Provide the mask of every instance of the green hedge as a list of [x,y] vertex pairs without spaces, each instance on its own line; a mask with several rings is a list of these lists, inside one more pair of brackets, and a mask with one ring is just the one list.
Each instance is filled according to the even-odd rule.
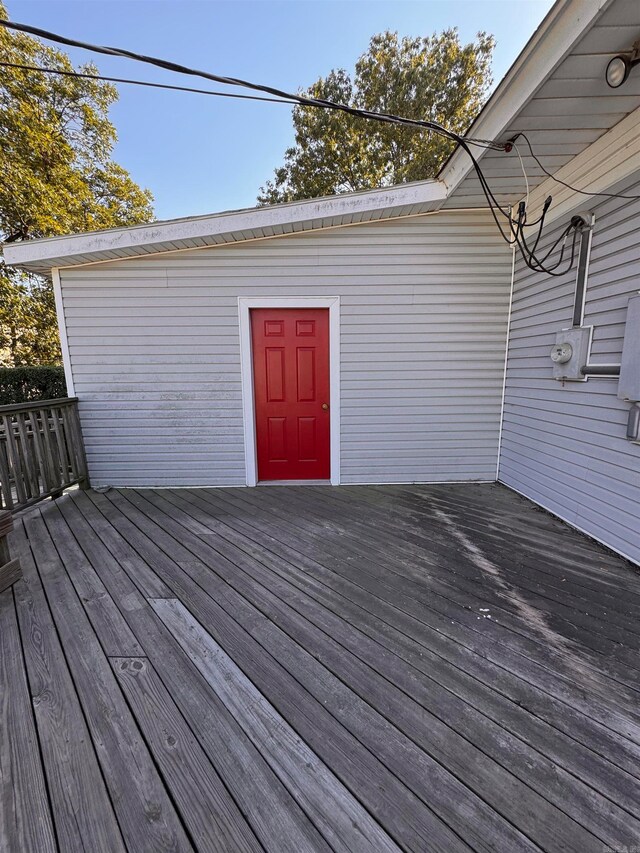
[[67,396],[66,385],[63,366],[38,366],[30,367],[0,368],[0,405],[17,404],[30,401],[63,398]]

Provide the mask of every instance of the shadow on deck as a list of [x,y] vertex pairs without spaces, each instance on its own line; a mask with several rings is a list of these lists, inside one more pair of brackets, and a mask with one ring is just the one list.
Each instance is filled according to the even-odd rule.
[[500,485],[462,485],[365,487],[77,492],[23,513],[11,544],[22,560],[24,579],[0,595],[0,849],[17,853],[96,851],[291,851],[579,851],[628,850],[640,840],[640,574],[629,565]]

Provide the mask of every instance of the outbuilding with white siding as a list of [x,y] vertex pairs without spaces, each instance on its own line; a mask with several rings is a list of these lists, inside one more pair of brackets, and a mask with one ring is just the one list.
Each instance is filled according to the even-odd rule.
[[[549,354],[562,330],[572,326],[576,301],[577,265],[559,278],[531,271],[501,238],[465,152],[458,149],[435,180],[329,198],[5,246],[6,262],[53,277],[69,393],[77,396],[91,480],[95,486],[225,486],[296,480],[350,483],[501,481],[633,560],[640,561],[640,445],[631,428],[636,400],[620,398],[618,374],[557,379]],[[525,194],[522,166],[526,173],[529,209],[538,210],[547,194],[553,196],[541,252],[578,212],[589,225],[585,305],[579,324],[589,342],[588,365],[618,365],[640,331],[627,323],[630,301],[640,286],[640,67],[620,89],[608,89],[603,72],[612,54],[628,51],[640,34],[640,6],[628,0],[559,0],[469,131],[476,137],[505,140],[525,132],[552,179],[522,144],[517,153],[486,151],[479,161],[501,204],[516,204]],[[589,192],[578,193],[558,184],[554,178]]]

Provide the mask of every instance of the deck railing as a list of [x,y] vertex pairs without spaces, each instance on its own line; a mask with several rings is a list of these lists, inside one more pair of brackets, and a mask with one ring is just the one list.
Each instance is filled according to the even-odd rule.
[[13,405],[0,406],[0,508],[14,512],[29,506],[47,497],[56,496],[69,486],[77,484],[82,488],[88,487],[87,467],[77,408],[77,398],[65,398]]

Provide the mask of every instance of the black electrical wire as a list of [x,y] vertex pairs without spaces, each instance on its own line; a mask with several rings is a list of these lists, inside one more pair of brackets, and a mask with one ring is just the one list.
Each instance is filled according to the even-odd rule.
[[[436,122],[410,119],[387,113],[378,113],[358,108],[321,98],[313,98],[284,91],[267,85],[254,83],[242,79],[213,74],[159,58],[136,53],[123,48],[101,46],[77,40],[29,25],[0,19],[0,26],[33,35],[51,41],[103,54],[128,58],[178,73],[197,76],[223,84],[247,88],[267,93],[282,99],[293,101],[300,105],[322,107],[341,111],[361,117],[365,117],[388,123],[395,123],[429,129],[442,134],[456,142],[458,135]],[[486,140],[475,140],[470,137],[467,141],[471,144],[504,150],[504,145]]]
[[64,70],[18,63],[0,61],[0,67],[12,68],[86,79],[117,83],[132,84],[147,87],[177,91],[221,97],[291,105],[296,105],[296,101],[242,94],[186,87],[125,78],[120,78],[82,72]]
[[[495,223],[503,239],[511,246],[517,245],[527,266],[533,270],[559,275],[553,271],[560,265],[564,252],[564,246],[559,260],[551,269],[544,268],[544,262],[549,256],[548,252],[543,261],[537,258],[535,252],[544,224],[544,215],[539,218],[539,232],[533,250],[529,250],[524,239],[525,217],[513,218],[511,211],[500,204],[491,189],[477,160],[471,151],[470,145],[502,151],[510,150],[508,144],[462,136],[435,122],[410,119],[387,113],[379,113],[323,99],[294,94],[272,87],[235,78],[212,74],[158,58],[136,53],[125,49],[95,45],[73,39],[32,26],[0,19],[0,26],[12,29],[62,44],[103,54],[123,57],[150,64],[167,70],[199,77],[227,85],[240,86],[273,95],[279,100],[303,106],[336,110],[365,119],[431,130],[458,144],[469,156]],[[510,236],[505,233],[496,211],[507,219]],[[64,74],[82,76],[79,72],[63,72]],[[574,226],[573,220],[567,229],[567,235]],[[530,142],[526,140],[534,157]],[[100,75],[90,75],[102,80]]]
[[579,189],[558,178],[546,169],[539,158],[534,151],[531,142],[525,133],[519,133],[517,138],[523,138],[527,144],[531,155],[534,160],[545,174],[554,181],[576,193],[588,196],[598,196],[631,200],[640,200],[640,195],[628,195],[615,193],[599,192]]

